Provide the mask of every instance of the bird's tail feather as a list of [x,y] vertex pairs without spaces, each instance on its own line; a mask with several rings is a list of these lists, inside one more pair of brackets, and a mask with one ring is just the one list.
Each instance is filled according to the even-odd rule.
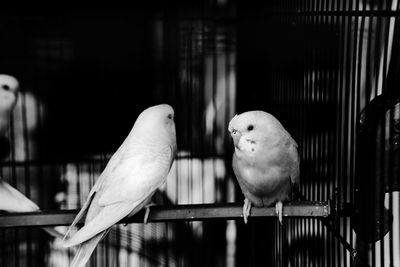
[[63,238],[63,240],[65,240],[74,226],[80,221],[82,217],[86,214],[89,207],[95,195],[95,193],[94,193],[90,195],[84,205],[79,212],[72,223],[69,227],[66,233]]
[[105,230],[92,238],[86,241],[80,245],[79,246],[77,253],[75,255],[70,267],[84,267],[85,265],[88,261],[91,255],[95,249],[97,245],[101,240],[108,232],[110,230]]

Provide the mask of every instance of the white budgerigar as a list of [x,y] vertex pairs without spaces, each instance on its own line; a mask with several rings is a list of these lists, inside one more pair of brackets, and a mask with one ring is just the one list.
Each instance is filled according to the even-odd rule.
[[157,189],[164,184],[176,153],[176,137],[174,119],[174,111],[171,106],[164,104],[148,108],[140,114],[126,139],[114,154],[91,190],[86,202],[72,224],[70,230],[86,213],[85,225],[77,232],[64,242],[65,247],[79,245],[78,251],[73,260],[71,266],[84,266],[98,243],[108,232],[111,227],[126,216],[134,214],[146,206]]
[[[19,83],[17,79],[10,75],[0,74],[0,138],[6,138],[6,134],[9,128],[11,115],[17,100],[19,89]],[[27,212],[38,211],[40,210],[38,206],[24,195],[5,181],[0,176],[0,210],[8,212]],[[61,238],[64,236],[52,227],[44,227],[43,229],[54,237]],[[1,155],[6,154],[2,150]],[[8,143],[8,140],[4,141]]]
[[282,202],[289,199],[293,187],[298,185],[299,181],[299,158],[296,143],[290,135],[276,118],[270,114],[263,111],[249,111],[233,117],[229,124],[228,129],[231,134],[235,149],[233,157],[233,169],[245,198],[243,209],[243,215],[245,223],[247,223],[247,217],[250,215],[251,205],[258,207],[269,206],[276,203],[276,211],[280,222],[282,222],[282,212],[283,206]]

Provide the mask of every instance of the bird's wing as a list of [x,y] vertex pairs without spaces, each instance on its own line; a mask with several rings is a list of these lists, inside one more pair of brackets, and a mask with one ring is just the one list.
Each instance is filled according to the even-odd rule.
[[110,170],[114,170],[115,166],[117,166],[119,162],[119,160],[118,155],[122,152],[119,152],[123,149],[122,145],[111,158],[108,163],[106,167],[102,173],[99,177],[94,185],[90,191],[86,201],[72,223],[68,229],[67,233],[65,235],[63,240],[65,240],[69,234],[71,230],[81,219],[87,213],[89,208],[96,193],[97,192],[102,188],[106,177],[110,177]]
[[243,194],[248,191],[247,187],[244,185],[242,176],[239,165],[238,160],[236,157],[235,153],[232,160],[232,168],[233,166],[234,173],[236,177],[240,187]]
[[102,186],[99,190],[93,197],[85,224],[77,233],[68,240],[65,241],[64,246],[69,247],[83,242],[107,229],[131,213],[135,208],[143,203],[159,187],[163,184],[168,173],[172,156],[172,148],[168,146],[160,151],[160,153],[153,157],[140,158],[140,156],[134,160],[124,160],[113,170],[109,173],[109,177],[104,178]]
[[136,202],[142,200],[163,184],[170,168],[173,157],[173,148],[168,145],[158,150],[158,153],[151,154],[149,153],[132,155],[130,158],[121,158],[120,162],[108,175],[105,179],[104,183],[100,192],[99,205],[108,205],[120,202]]
[[33,202],[20,192],[16,189],[0,178],[0,209],[9,212],[25,212],[36,211],[40,208]]

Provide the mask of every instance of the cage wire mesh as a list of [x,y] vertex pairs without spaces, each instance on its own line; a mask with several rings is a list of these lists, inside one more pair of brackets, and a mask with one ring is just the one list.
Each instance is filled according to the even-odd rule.
[[[79,209],[108,160],[127,134],[139,112],[149,105],[166,102],[175,107],[178,153],[165,185],[155,196],[157,203],[165,205],[183,204],[241,202],[243,198],[231,170],[232,147],[227,130],[228,121],[236,113],[258,109],[268,111],[278,118],[298,143],[301,162],[301,192],[305,200],[330,201],[333,214],[329,219],[285,218],[282,226],[274,218],[250,219],[249,225],[230,220],[116,225],[91,257],[91,266],[400,266],[399,185],[399,102],[400,30],[398,1],[332,1],[274,1],[266,3],[223,1],[200,1],[189,4],[163,6],[159,3],[139,10],[68,10],[62,13],[30,12],[0,12],[1,56],[0,72],[14,74],[21,82],[21,89],[8,136],[9,151],[2,147],[1,177],[33,200],[44,210]],[[68,266],[74,254],[38,228],[0,228],[0,266]],[[60,231],[66,231],[66,226],[59,226]]]

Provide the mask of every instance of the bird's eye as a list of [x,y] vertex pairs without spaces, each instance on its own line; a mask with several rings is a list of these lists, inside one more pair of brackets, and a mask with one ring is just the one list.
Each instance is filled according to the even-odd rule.
[[11,90],[10,89],[10,86],[8,85],[2,85],[1,88],[7,91]]
[[168,119],[172,119],[172,114],[168,114],[167,118],[168,116]]
[[254,126],[253,125],[249,125],[247,129],[249,131],[253,130],[254,128]]

